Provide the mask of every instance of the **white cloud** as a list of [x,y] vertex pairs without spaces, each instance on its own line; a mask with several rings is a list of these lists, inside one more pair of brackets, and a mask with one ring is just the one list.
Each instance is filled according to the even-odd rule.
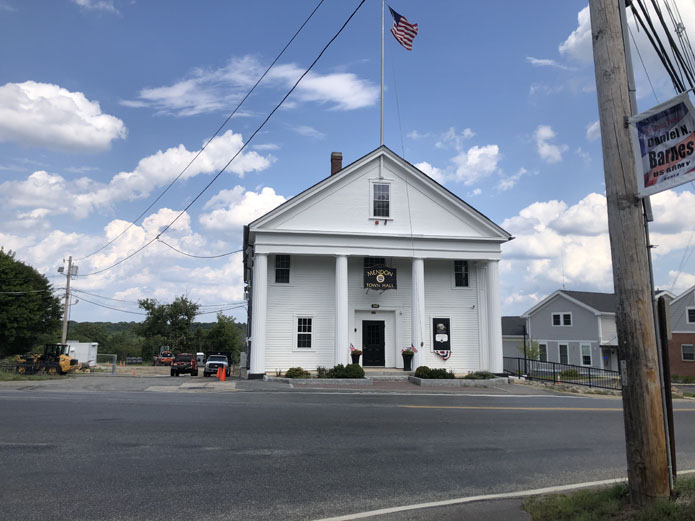
[[586,132],[586,139],[589,141],[595,141],[601,137],[600,130],[600,122],[597,120],[587,125]]
[[28,81],[23,83],[8,83],[0,87],[0,142],[11,141],[27,145],[63,150],[91,152],[109,149],[112,140],[126,138],[126,127],[120,119],[102,112],[98,102],[88,100],[82,92],[71,92],[57,85]]
[[593,56],[591,36],[591,27],[589,7],[588,5],[578,13],[578,27],[570,34],[566,40],[559,45],[559,52],[579,61],[587,63],[593,61]]
[[434,145],[438,148],[452,148],[458,151],[463,150],[464,141],[470,139],[476,135],[470,128],[465,128],[461,133],[457,133],[455,127],[450,127],[446,132],[442,134],[439,141]]
[[499,147],[496,145],[487,145],[481,147],[475,146],[461,152],[456,156],[452,160],[455,165],[455,175],[457,180],[461,181],[466,185],[474,184],[497,170],[497,166],[500,159]]
[[550,126],[546,125],[539,125],[534,133],[534,137],[536,141],[537,151],[540,157],[549,164],[561,162],[563,153],[568,150],[568,146],[563,144],[556,145],[549,142],[557,136]]
[[416,168],[417,168],[430,177],[436,181],[440,183],[445,183],[445,175],[440,169],[433,166],[427,162],[422,162],[415,164]]
[[502,178],[499,182],[497,188],[502,191],[506,191],[513,188],[523,176],[528,174],[528,170],[522,167],[515,174]]
[[[107,212],[115,202],[145,197],[155,189],[171,182],[196,155],[198,151],[189,151],[182,144],[141,159],[133,171],[116,173],[108,184],[96,182],[87,177],[69,181],[59,175],[41,171],[34,172],[23,181],[7,181],[0,184],[0,192],[7,208],[44,208],[47,215],[71,214],[78,218],[84,218],[96,209]],[[182,180],[202,174],[217,173],[243,144],[242,135],[228,131],[213,139],[206,149],[183,175]],[[269,167],[273,160],[272,156],[265,157],[252,151],[240,154],[227,170],[241,177],[252,171],[259,171]]]
[[416,130],[411,130],[407,135],[408,138],[413,140],[417,140],[429,137],[432,135],[429,133],[422,133]]
[[551,86],[541,83],[532,83],[529,89],[529,95],[533,96],[538,93],[545,95],[549,95],[561,93],[566,89],[563,85]]
[[293,131],[300,135],[314,139],[323,139],[325,136],[325,134],[308,125],[302,125],[291,128]]
[[[141,89],[137,100],[125,100],[120,103],[130,107],[152,107],[160,112],[184,116],[189,116],[219,110],[229,110],[239,102],[248,90],[262,74],[265,68],[255,57],[246,55],[240,58],[233,58],[223,67],[216,69],[196,68],[186,77],[171,85]],[[330,105],[330,109],[351,110],[375,105],[380,90],[371,82],[346,72],[321,74],[312,71],[302,79],[290,100],[284,104],[285,108],[291,107],[297,100]],[[275,65],[260,85],[262,87],[285,88],[294,84],[305,70],[293,64]]]
[[550,59],[540,59],[528,56],[527,55],[526,61],[535,67],[547,67],[558,68],[564,70],[571,70],[571,68],[565,65],[561,64],[554,60]]
[[275,193],[273,188],[265,187],[259,192],[246,191],[242,186],[237,186],[230,190],[222,190],[204,206],[205,210],[213,209],[208,213],[202,214],[199,219],[201,225],[205,230],[220,232],[226,235],[238,235],[242,226],[248,224],[286,201],[284,197]]
[[114,13],[118,13],[118,10],[115,8],[113,0],[73,0],[74,3],[83,8],[90,10],[94,10],[105,11]]

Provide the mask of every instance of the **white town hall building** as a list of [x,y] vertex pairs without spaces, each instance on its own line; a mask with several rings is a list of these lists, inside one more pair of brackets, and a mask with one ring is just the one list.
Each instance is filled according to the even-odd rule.
[[262,378],[265,373],[299,366],[307,370],[350,363],[350,346],[364,351],[360,362],[366,367],[403,368],[402,349],[416,347],[413,366],[443,367],[458,373],[481,370],[501,373],[503,361],[498,266],[502,243],[512,239],[510,234],[383,145],[342,169],[342,154],[332,153],[330,176],[244,227],[244,271],[249,309],[248,378]]

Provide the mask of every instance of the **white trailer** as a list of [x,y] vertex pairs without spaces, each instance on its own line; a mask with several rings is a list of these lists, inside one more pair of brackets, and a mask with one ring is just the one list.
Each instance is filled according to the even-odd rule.
[[80,364],[86,364],[93,369],[96,365],[98,346],[98,342],[81,342],[72,340],[68,340],[67,343],[69,346],[69,355],[72,357],[77,359]]

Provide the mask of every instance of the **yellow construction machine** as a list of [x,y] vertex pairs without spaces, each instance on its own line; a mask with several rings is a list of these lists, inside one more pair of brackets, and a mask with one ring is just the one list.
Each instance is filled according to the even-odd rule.
[[44,373],[53,375],[56,374],[66,374],[77,370],[80,366],[77,359],[70,357],[69,352],[69,345],[65,344],[45,344],[43,354],[36,354],[30,353],[23,355],[17,355],[16,360],[16,372],[20,374],[31,374]]

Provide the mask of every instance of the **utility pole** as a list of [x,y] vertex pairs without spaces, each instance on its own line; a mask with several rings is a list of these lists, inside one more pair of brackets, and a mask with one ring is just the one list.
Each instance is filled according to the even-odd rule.
[[70,300],[70,284],[72,272],[72,256],[70,256],[68,260],[68,267],[66,277],[67,275],[66,288],[64,310],[63,322],[61,340],[61,344],[66,344],[67,332],[68,320]]
[[669,478],[664,427],[664,413],[661,400],[657,346],[652,304],[646,241],[642,218],[642,205],[637,193],[633,151],[627,121],[631,114],[625,54],[620,19],[623,2],[619,0],[590,0],[593,50],[603,152],[603,156],[614,285],[617,303],[616,322],[620,350],[622,355],[621,368],[628,479],[632,503],[644,504],[670,495]]

